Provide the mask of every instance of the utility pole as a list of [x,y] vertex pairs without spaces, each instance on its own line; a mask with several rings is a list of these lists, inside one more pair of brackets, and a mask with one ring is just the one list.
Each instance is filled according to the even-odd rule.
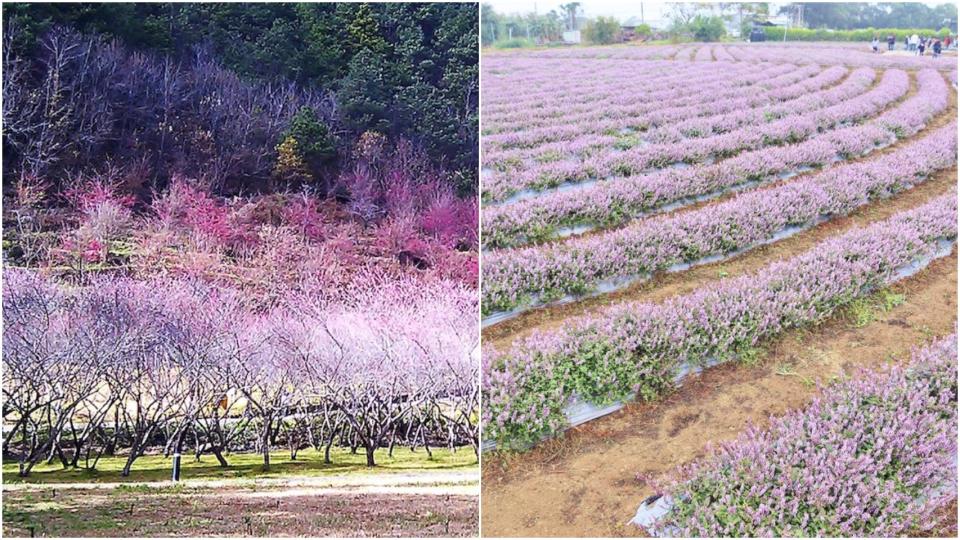
[[641,23],[644,24],[645,24],[644,10],[643,2],[640,2],[641,18]]
[[180,481],[181,473],[181,454],[183,443],[183,433],[179,433],[178,435],[173,457],[172,480],[175,484]]
[[173,456],[172,482],[179,482],[181,474],[181,455],[178,450]]

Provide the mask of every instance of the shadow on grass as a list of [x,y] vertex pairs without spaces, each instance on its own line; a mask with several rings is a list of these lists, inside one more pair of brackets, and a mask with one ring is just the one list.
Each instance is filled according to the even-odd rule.
[[[365,455],[361,452],[354,454],[343,448],[331,453],[331,463],[324,463],[322,454],[313,450],[301,451],[296,460],[291,460],[288,453],[282,452],[271,453],[271,464],[269,470],[264,470],[261,454],[249,453],[227,455],[228,467],[222,467],[210,456],[203,456],[199,463],[190,456],[184,456],[181,475],[182,480],[260,479],[293,476],[317,477],[338,474],[360,474],[420,471],[437,471],[468,470],[478,464],[471,448],[461,448],[455,453],[445,449],[435,450],[431,459],[424,451],[412,452],[408,449],[395,449],[392,459],[385,450],[376,452],[377,467],[367,467]],[[159,455],[147,455],[135,460],[130,477],[122,477],[120,473],[125,462],[125,456],[102,457],[95,470],[83,468],[63,468],[59,463],[38,465],[28,477],[19,477],[17,461],[5,460],[3,464],[3,483],[15,483],[48,484],[82,482],[113,482],[128,483],[157,482],[171,479],[172,459]]]

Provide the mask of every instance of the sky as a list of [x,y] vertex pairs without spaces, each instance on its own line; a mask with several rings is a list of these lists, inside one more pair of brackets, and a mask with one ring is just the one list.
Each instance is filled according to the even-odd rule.
[[[668,9],[666,2],[625,0],[579,0],[586,16],[591,17],[600,15],[613,16],[622,21],[634,16],[639,17],[642,3],[644,18],[654,20],[667,18]],[[553,8],[562,13],[559,6],[572,0],[481,0],[482,3],[491,4],[497,12],[506,14],[517,13],[528,13],[535,10],[539,13],[547,13]],[[790,2],[768,2],[771,6],[771,13],[776,13],[781,6]],[[949,2],[949,0],[928,0],[921,3],[933,6]]]

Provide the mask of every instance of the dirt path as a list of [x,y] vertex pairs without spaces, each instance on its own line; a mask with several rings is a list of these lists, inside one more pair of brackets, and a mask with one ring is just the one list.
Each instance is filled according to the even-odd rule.
[[[719,366],[689,379],[682,388],[653,404],[632,404],[618,412],[575,429],[522,455],[484,455],[482,492],[483,504],[482,528],[484,536],[639,536],[642,532],[627,524],[641,501],[653,491],[635,478],[638,473],[659,474],[704,455],[707,443],[732,439],[751,423],[765,425],[770,417],[807,404],[816,391],[814,382],[907,357],[911,348],[955,330],[957,307],[957,249],[950,256],[934,262],[926,270],[890,288],[905,295],[906,302],[886,313],[878,312],[872,323],[856,329],[842,315],[813,329],[790,331],[766,344],[766,353],[755,368],[734,364]],[[891,208],[872,208],[857,220],[876,218],[875,213],[890,212]],[[644,293],[662,298],[670,292]],[[672,294],[690,285],[684,280]]]
[[455,495],[341,493],[329,494],[313,494],[278,498],[246,497],[232,489],[211,492],[202,490],[179,493],[163,493],[120,491],[99,489],[33,493],[17,492],[4,496],[3,536],[106,537],[207,537],[211,536],[250,537],[286,536],[325,537],[345,536],[440,537],[476,536],[478,532],[477,496]]
[[185,481],[175,485],[167,481],[136,484],[118,483],[11,484],[4,486],[3,509],[3,536],[309,536],[314,537],[337,536],[474,536],[478,535],[479,473],[475,471],[335,475],[324,477],[296,477],[253,480],[201,480]]
[[107,482],[39,483],[20,482],[3,484],[3,492],[50,489],[73,490],[96,489],[112,489],[142,486],[161,489],[178,486],[182,488],[214,488],[278,489],[282,488],[375,490],[399,487],[406,488],[449,486],[468,486],[479,482],[479,473],[475,470],[458,471],[428,471],[412,473],[386,473],[334,474],[322,476],[293,476],[278,478],[246,479],[188,479],[175,484],[171,481],[153,482]]

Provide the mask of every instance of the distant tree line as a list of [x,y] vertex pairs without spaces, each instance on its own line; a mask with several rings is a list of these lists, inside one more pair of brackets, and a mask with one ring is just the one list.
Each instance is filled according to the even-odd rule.
[[505,42],[513,40],[525,40],[531,43],[542,43],[557,42],[561,40],[564,31],[580,29],[586,21],[582,16],[581,2],[570,2],[561,5],[544,13],[508,14],[497,13],[490,4],[482,4],[482,16],[481,39],[483,46],[490,46],[497,42]]
[[[217,169],[209,174],[240,184],[265,181],[283,161],[311,166],[320,177],[363,132],[374,131],[394,140],[404,138],[424,148],[434,161],[457,173],[464,190],[476,185],[478,99],[477,10],[475,4],[345,4],[165,3],[69,4],[4,4],[4,25],[10,36],[4,41],[4,176],[46,167],[67,167],[69,161],[131,158],[127,153],[115,154],[120,147],[143,150],[143,160],[182,160],[181,154],[211,153],[199,166]],[[158,176],[167,171],[157,162],[151,171]],[[66,86],[52,85],[64,76]],[[189,138],[176,130],[191,130]]]
[[945,27],[957,32],[957,7],[955,3],[944,3],[934,7],[919,2],[875,3],[858,2],[852,3],[829,2],[825,3],[801,2],[786,5],[780,8],[780,14],[794,14],[802,5],[804,23],[811,29],[826,28],[844,30],[872,28],[924,28],[933,30]]
[[869,28],[853,30],[839,30],[800,28],[763,27],[767,40],[806,41],[841,41],[868,42],[875,37],[885,40],[887,36],[893,35],[898,43],[902,43],[904,38],[915,34],[928,37],[934,36],[943,39],[952,33],[946,28],[935,31],[929,29],[915,28]]

